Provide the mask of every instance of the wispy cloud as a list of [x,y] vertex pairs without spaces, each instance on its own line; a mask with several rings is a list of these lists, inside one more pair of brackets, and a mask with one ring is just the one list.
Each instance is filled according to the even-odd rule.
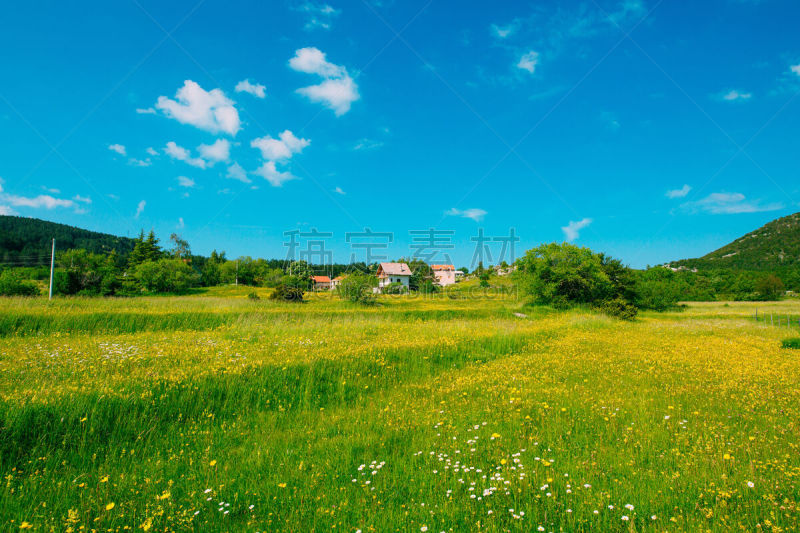
[[792,72],[797,75],[800,76],[800,64],[789,67],[791,71]]
[[325,79],[321,84],[301,88],[296,91],[313,102],[321,103],[334,111],[336,116],[341,116],[349,111],[352,103],[360,98],[357,85],[348,73],[345,67],[334,64],[326,60],[326,55],[314,46],[297,50],[289,62],[289,66],[296,71],[318,75]]
[[208,163],[204,159],[197,157],[192,157],[189,150],[176,144],[174,141],[169,141],[164,148],[164,153],[174,159],[182,161],[190,165],[198,168],[205,169]]
[[247,173],[239,163],[235,162],[227,168],[226,178],[230,179],[234,179],[240,181],[244,183],[251,183],[251,180],[247,177]]
[[161,111],[166,116],[184,124],[188,124],[198,128],[215,134],[220,132],[235,136],[240,128],[240,120],[238,112],[231,100],[219,88],[208,91],[204,90],[199,84],[191,80],[185,80],[184,85],[177,91],[175,101],[165,96],[159,96],[155,108]]
[[353,149],[358,151],[363,150],[371,150],[379,148],[384,146],[384,142],[379,140],[372,139],[366,138],[362,138],[361,140],[357,141],[353,148]]
[[748,100],[752,98],[752,93],[740,91],[735,89],[723,94],[721,98],[725,101],[744,101]]
[[578,238],[581,230],[587,227],[594,221],[590,218],[585,218],[579,221],[570,221],[568,225],[561,228],[564,234],[567,241],[571,242]]
[[0,184],[0,202],[10,209],[10,206],[17,207],[24,207],[37,209],[42,208],[49,210],[60,207],[67,208],[72,208],[77,207],[75,201],[67,199],[62,199],[49,195],[38,195],[34,197],[27,197],[19,195],[15,195],[6,193]]
[[265,90],[266,88],[264,85],[256,83],[255,84],[250,82],[248,78],[237,83],[235,87],[235,92],[244,92],[252,95],[256,97],[261,99],[265,98],[266,94]]
[[185,176],[179,176],[177,179],[178,183],[180,187],[189,188],[193,188],[196,184],[194,180]]
[[344,195],[346,194],[339,186],[335,187],[334,192],[340,195]]
[[109,144],[108,149],[121,155],[126,156],[126,148],[124,145],[118,144]]
[[665,194],[667,198],[673,199],[686,197],[693,188],[687,184],[684,184],[680,189],[668,190]]
[[530,51],[524,54],[523,54],[516,66],[520,69],[528,71],[532,74],[534,73],[539,60],[539,53],[535,51]]
[[138,219],[140,215],[141,215],[145,208],[146,204],[145,200],[143,200],[138,203],[136,211],[135,216],[134,218]]
[[317,3],[306,1],[296,5],[295,10],[302,12],[308,15],[304,28],[307,30],[311,30],[319,28],[324,29],[330,29],[332,25],[333,20],[340,14],[340,10],[335,9],[330,5],[326,3]]
[[517,30],[518,26],[518,21],[516,20],[509,24],[505,25],[491,24],[490,27],[490,34],[499,39],[505,39],[509,37]]
[[152,165],[152,162],[150,158],[141,159],[131,158],[130,158],[128,162],[130,165],[140,167],[148,167]]
[[782,203],[764,203],[759,200],[747,200],[744,194],[740,193],[717,192],[711,194],[700,200],[684,203],[681,207],[691,212],[705,212],[711,214],[735,214],[765,212],[778,210],[783,208]]
[[479,222],[487,215],[487,211],[477,208],[472,208],[464,210],[460,210],[456,208],[451,208],[445,212],[445,216],[454,216],[466,218]]

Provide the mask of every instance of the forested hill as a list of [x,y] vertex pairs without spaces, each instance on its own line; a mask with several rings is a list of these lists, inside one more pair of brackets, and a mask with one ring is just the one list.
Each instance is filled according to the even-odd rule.
[[49,263],[51,250],[51,240],[55,237],[57,250],[80,248],[96,253],[106,253],[113,250],[122,255],[127,255],[134,247],[134,239],[95,232],[66,225],[33,218],[10,216],[0,216],[0,264],[7,266],[20,266],[37,265]]
[[670,264],[674,267],[683,266],[700,270],[719,269],[762,271],[779,271],[791,268],[800,268],[800,212],[775,220],[735,240],[729,244],[700,258],[677,261]]

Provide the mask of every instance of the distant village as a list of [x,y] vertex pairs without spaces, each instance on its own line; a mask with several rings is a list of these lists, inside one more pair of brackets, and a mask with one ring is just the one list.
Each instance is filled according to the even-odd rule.
[[[376,274],[378,282],[375,292],[381,292],[391,284],[400,284],[407,291],[410,286],[410,282],[413,272],[406,262],[380,262]],[[436,285],[444,287],[456,284],[466,278],[467,274],[462,269],[457,269],[451,264],[434,264],[430,266],[434,276]],[[344,274],[332,278],[325,275],[312,275],[313,291],[324,291],[335,290],[348,275]],[[510,272],[512,268],[503,268],[499,266],[488,267],[493,270],[496,275],[503,276]]]

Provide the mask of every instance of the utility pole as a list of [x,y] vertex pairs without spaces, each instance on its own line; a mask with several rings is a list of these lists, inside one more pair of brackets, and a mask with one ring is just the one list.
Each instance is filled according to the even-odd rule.
[[236,261],[236,269],[235,282],[235,286],[238,286],[238,258]]
[[50,275],[49,290],[49,300],[52,300],[53,291],[54,265],[55,241],[55,239],[52,240],[51,263]]

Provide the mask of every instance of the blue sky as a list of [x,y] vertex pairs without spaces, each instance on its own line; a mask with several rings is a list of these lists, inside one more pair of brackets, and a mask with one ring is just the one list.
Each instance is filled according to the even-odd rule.
[[[229,256],[285,257],[287,230],[333,232],[325,242],[337,262],[347,262],[353,251],[345,241],[345,232],[393,232],[390,257],[412,255],[410,230],[453,230],[447,255],[459,266],[471,263],[478,229],[495,238],[517,232],[517,254],[537,243],[568,240],[611,254],[636,267],[704,254],[770,220],[800,210],[798,127],[800,123],[800,4],[791,0],[623,1],[461,3],[408,0],[229,2],[136,2],[30,2],[6,6],[0,25],[0,180],[0,213],[31,216],[125,236],[153,228],[164,240],[174,231],[190,241],[195,254],[225,249]],[[499,251],[497,240],[489,246],[495,259]]]

